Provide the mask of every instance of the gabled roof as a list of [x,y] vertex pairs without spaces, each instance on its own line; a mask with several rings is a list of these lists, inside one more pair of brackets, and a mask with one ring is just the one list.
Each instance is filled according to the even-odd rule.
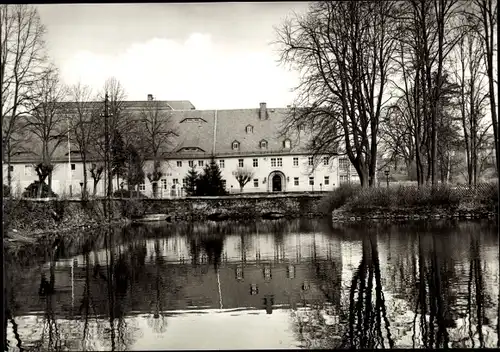
[[[209,157],[214,153],[219,156],[271,154],[298,154],[307,153],[306,144],[310,137],[308,133],[296,130],[286,135],[280,135],[285,118],[291,109],[285,108],[268,108],[268,118],[262,120],[259,113],[260,109],[212,110],[173,110],[168,114],[176,133],[172,138],[172,143],[159,153],[165,157],[172,158],[186,158],[190,156],[201,158]],[[65,142],[58,147],[53,156],[53,161],[67,161],[67,143]],[[135,117],[137,109],[147,105],[147,101],[141,102],[126,102],[131,112],[131,118]],[[37,140],[32,136],[28,141],[28,149],[37,153],[39,149]],[[292,148],[284,148],[284,139],[290,139]],[[234,140],[239,142],[239,150],[232,150],[232,144]],[[253,133],[247,133],[245,128],[249,125],[253,125]],[[267,148],[260,148],[260,141],[267,141]],[[23,162],[21,156],[12,158],[13,162]],[[79,157],[71,154],[71,160],[78,161]],[[89,160],[96,159],[96,155],[90,156]],[[181,123],[187,119],[191,122]]]

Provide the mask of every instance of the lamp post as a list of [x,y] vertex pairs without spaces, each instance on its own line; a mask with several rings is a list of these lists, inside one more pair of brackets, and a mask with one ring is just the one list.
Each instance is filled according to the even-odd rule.
[[389,186],[389,168],[388,168],[384,171],[386,177],[387,189]]

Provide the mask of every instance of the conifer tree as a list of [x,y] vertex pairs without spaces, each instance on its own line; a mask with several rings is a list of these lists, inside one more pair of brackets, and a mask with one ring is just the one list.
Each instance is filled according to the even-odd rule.
[[222,180],[221,172],[216,162],[214,157],[212,157],[211,162],[205,166],[203,174],[199,178],[197,185],[197,190],[196,194],[202,196],[213,196],[226,195],[227,193],[224,188]]
[[186,192],[188,196],[192,196],[196,195],[196,191],[198,179],[199,179],[199,175],[195,168],[195,166],[193,166],[188,172],[186,180]]

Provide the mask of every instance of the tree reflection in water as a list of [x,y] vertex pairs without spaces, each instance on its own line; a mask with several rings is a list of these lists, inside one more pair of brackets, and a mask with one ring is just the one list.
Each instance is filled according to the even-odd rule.
[[[387,315],[384,294],[383,294],[380,271],[379,255],[377,245],[377,239],[370,235],[362,239],[362,258],[358,267],[353,276],[350,289],[349,302],[348,329],[348,334],[342,342],[342,347],[353,348],[394,348],[394,343],[390,329],[390,325]],[[375,297],[373,297],[373,291],[375,291]]]
[[156,270],[155,275],[155,285],[154,289],[155,293],[155,301],[150,303],[155,307],[153,308],[154,312],[149,317],[147,323],[152,328],[154,332],[158,334],[162,334],[166,331],[167,325],[166,318],[163,313],[164,308],[162,303],[163,299],[162,300],[161,294],[163,291],[163,281],[160,274],[163,270],[165,262],[160,250],[160,242],[158,238],[156,238],[154,243],[155,261],[155,266]]

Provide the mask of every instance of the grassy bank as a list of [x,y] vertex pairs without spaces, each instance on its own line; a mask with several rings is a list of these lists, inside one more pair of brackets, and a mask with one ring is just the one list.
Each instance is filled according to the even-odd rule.
[[354,216],[366,214],[371,211],[387,211],[402,210],[417,211],[423,209],[446,209],[452,211],[488,211],[493,212],[498,209],[498,184],[482,184],[475,187],[452,187],[445,185],[440,185],[434,188],[425,185],[419,188],[410,186],[364,188],[345,184],[324,197],[322,206],[329,210],[329,213],[336,210],[342,210],[350,213]]

